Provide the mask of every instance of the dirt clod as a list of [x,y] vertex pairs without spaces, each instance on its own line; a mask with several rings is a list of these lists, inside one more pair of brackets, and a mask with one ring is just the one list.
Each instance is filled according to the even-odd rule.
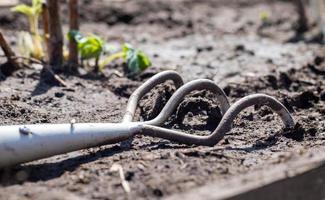
[[290,138],[297,141],[301,141],[303,140],[306,133],[306,131],[300,123],[296,123],[294,127],[292,128],[286,128],[282,131],[284,131],[284,136],[288,138]]
[[313,106],[313,104],[318,102],[319,101],[319,97],[315,95],[312,91],[305,91],[295,96],[294,97],[292,102],[291,103],[292,105],[297,107],[300,108],[308,108]]
[[156,117],[160,112],[163,108],[164,106],[172,95],[175,90],[175,88],[170,82],[169,84],[165,84],[157,86],[152,92],[142,98],[142,100],[139,105],[140,109],[140,114],[144,121],[145,120],[150,120]]

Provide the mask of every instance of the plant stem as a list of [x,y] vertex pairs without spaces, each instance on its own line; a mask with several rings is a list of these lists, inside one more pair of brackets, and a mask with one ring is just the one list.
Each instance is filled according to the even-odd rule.
[[63,60],[63,36],[62,29],[60,21],[60,15],[59,13],[60,9],[59,5],[59,1],[55,0],[47,0],[48,9],[50,18],[49,19],[49,30],[50,34],[49,41],[50,46],[48,54],[49,59],[49,63],[54,71],[57,72],[62,72],[63,70],[62,66]]
[[15,57],[15,54],[10,47],[3,36],[3,35],[0,31],[0,45],[4,53],[8,60],[8,62],[12,64],[15,69],[17,69],[19,66],[16,61],[13,57]]
[[95,65],[94,72],[97,73],[98,73],[100,69],[99,66],[99,57],[98,55],[95,59]]
[[[77,30],[78,32],[79,28],[79,17],[78,0],[69,0],[69,11],[70,21],[69,25],[70,31]],[[75,71],[75,70],[78,65],[78,55],[77,42],[73,39],[69,41],[69,61],[70,69],[71,71]]]
[[43,2],[42,7],[42,13],[43,27],[44,35],[43,37],[46,44],[46,47],[48,53],[49,51],[49,45],[50,47],[49,40],[49,17],[48,8],[45,2],[44,4]]
[[298,24],[297,31],[300,33],[304,32],[308,30],[308,20],[307,20],[305,8],[302,0],[296,0],[294,1],[298,15],[298,22],[297,22]]
[[100,70],[102,70],[105,66],[106,65],[117,59],[122,58],[124,57],[125,53],[123,52],[120,52],[113,54],[109,56],[100,62],[99,65]]

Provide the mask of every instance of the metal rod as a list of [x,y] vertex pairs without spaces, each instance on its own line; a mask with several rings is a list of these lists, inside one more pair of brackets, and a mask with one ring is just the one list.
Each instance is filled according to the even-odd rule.
[[264,105],[269,107],[275,112],[279,115],[284,124],[286,128],[292,128],[295,124],[293,119],[289,112],[279,101],[272,97],[264,94],[254,94],[245,97],[241,99],[231,106],[223,116],[219,124],[215,130],[210,135],[206,136],[191,135],[179,131],[173,130],[168,129],[146,124],[140,124],[141,128],[138,128],[142,131],[136,134],[140,134],[149,136],[162,138],[166,139],[180,143],[187,144],[192,144],[208,146],[213,146],[219,142],[225,135],[225,134],[231,130],[233,121],[238,115],[240,112],[248,107],[255,105]]
[[147,93],[156,86],[169,80],[173,81],[174,85],[175,85],[176,89],[183,85],[183,80],[180,75],[177,72],[169,70],[167,71],[161,72],[155,75],[149,79],[143,84],[133,92],[129,99],[127,106],[126,112],[123,118],[123,122],[130,122],[133,120],[134,116],[138,103],[139,100]]
[[214,83],[213,81],[205,79],[200,79],[192,81],[191,81],[185,84],[176,91],[171,97],[163,108],[159,115],[155,118],[152,120],[144,122],[144,124],[150,125],[154,125],[158,126],[161,125],[168,119],[184,98],[187,95],[196,90],[207,90],[215,94],[218,101],[219,101],[222,114],[226,113],[226,112],[230,106],[229,102],[223,90]]

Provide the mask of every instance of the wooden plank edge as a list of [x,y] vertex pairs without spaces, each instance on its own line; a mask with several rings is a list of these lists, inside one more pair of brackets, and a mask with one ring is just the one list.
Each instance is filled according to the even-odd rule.
[[[307,153],[300,158],[263,169],[243,175],[236,176],[228,181],[222,183],[215,181],[201,187],[192,189],[192,190],[170,196],[164,199],[172,200],[179,199],[195,200],[200,199],[212,199],[216,200],[221,199],[268,199],[272,200],[279,199],[319,199],[325,197],[325,148],[321,151],[317,152],[311,152]],[[324,189],[319,189],[319,187]]]

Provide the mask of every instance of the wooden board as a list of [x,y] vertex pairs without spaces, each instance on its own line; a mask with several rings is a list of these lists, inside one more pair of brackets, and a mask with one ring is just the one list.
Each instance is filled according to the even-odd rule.
[[207,200],[212,199],[216,200],[220,199],[239,200],[261,200],[259,199],[267,200],[290,199],[325,199],[325,151],[309,153],[296,160],[281,164],[275,167],[273,166],[269,168],[237,177],[235,177],[224,183],[214,182],[208,184],[202,187],[178,194],[165,198],[169,200],[183,199],[190,200],[205,199]]

